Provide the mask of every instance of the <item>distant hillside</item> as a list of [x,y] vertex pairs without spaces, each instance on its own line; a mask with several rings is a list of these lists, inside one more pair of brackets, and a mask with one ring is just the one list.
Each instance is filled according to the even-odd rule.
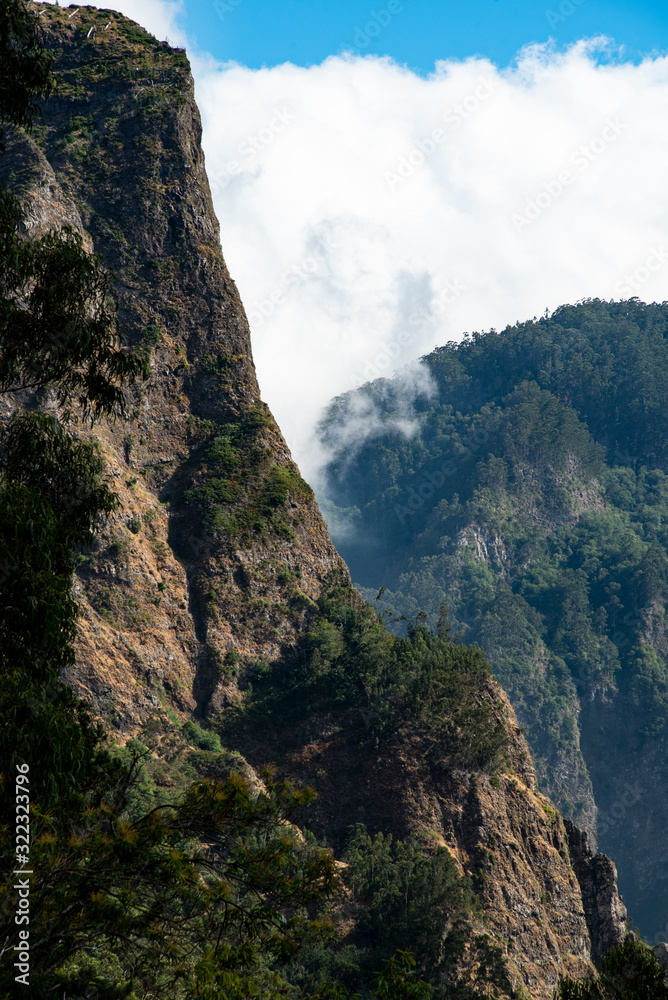
[[[668,937],[668,782],[663,765],[668,747],[668,636],[665,623],[668,582],[668,304],[648,305],[634,299],[617,303],[594,300],[560,308],[548,317],[465,338],[461,345],[447,344],[423,359],[434,379],[433,395],[408,402],[401,378],[380,380],[333,400],[320,431],[333,452],[321,498],[334,539],[363,593],[371,601],[384,586],[378,607],[413,616],[424,610],[435,628],[442,600],[447,602],[454,626],[486,652],[524,727],[536,761],[540,784],[576,822],[598,836],[599,845],[618,863],[625,902],[649,939]],[[347,429],[354,415],[374,410],[373,432],[352,449]],[[411,410],[415,417],[412,436],[399,431],[397,417]]]

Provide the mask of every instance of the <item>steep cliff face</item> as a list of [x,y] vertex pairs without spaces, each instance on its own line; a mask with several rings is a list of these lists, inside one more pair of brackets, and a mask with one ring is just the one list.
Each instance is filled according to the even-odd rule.
[[626,918],[626,910],[619,897],[616,884],[617,875],[615,867],[611,860],[601,853],[593,855],[587,844],[587,835],[576,828],[566,819],[565,824],[570,855],[575,873],[581,888],[584,911],[590,935],[592,950],[591,957],[599,969],[604,956],[609,949],[621,943],[620,930]]
[[[243,697],[243,680],[259,661],[270,661],[302,636],[315,602],[333,571],[347,581],[347,571],[333,546],[309,487],[302,481],[275,422],[259,397],[244,309],[224,263],[200,145],[200,126],[187,59],[115,12],[38,7],[55,58],[58,87],[33,135],[13,134],[0,171],[26,203],[25,228],[32,234],[71,224],[113,271],[123,341],[151,346],[151,377],[130,400],[130,418],[93,429],[124,507],[104,524],[95,546],[83,555],[74,589],[82,607],[76,662],[67,679],[121,736],[131,735],[153,717],[175,724],[194,714],[220,724]],[[282,772],[314,784],[320,794],[307,822],[337,845],[351,822],[404,835],[421,831],[449,849],[464,872],[470,873],[484,907],[483,925],[504,950],[510,981],[538,1000],[547,1000],[560,974],[590,974],[593,943],[600,941],[570,859],[564,822],[537,788],[528,750],[499,686],[492,680],[480,696],[499,716],[511,737],[511,752],[502,774],[493,778],[456,769],[428,733],[406,725],[380,744],[369,739],[360,717],[312,713],[299,725],[268,719],[261,732],[240,735],[238,747],[254,767],[273,761]],[[623,914],[612,892],[599,917],[622,932]]]
[[[589,977],[604,951],[624,940],[627,914],[616,890],[614,866],[603,854],[592,859],[586,848],[586,837],[565,822],[547,797],[538,792],[531,757],[508,700],[492,679],[481,696],[491,704],[511,735],[508,762],[499,775],[475,774],[452,766],[438,741],[418,727],[403,726],[388,740],[374,741],[359,716],[310,716],[301,726],[287,725],[279,719],[269,721],[263,733],[242,735],[238,745],[251,764],[270,763],[281,773],[292,775],[315,788],[319,796],[304,818],[313,832],[339,847],[350,824],[363,822],[371,832],[385,831],[401,839],[412,835],[435,846],[445,846],[472,881],[484,911],[483,928],[502,949],[510,986],[537,1000],[551,1000],[560,976]],[[582,847],[579,851],[569,846],[574,839]]]
[[39,6],[40,22],[55,53],[58,88],[32,137],[16,136],[0,169],[27,202],[26,227],[36,235],[55,225],[72,225],[114,273],[123,341],[151,346],[151,378],[131,400],[130,420],[96,427],[115,486],[124,501],[123,513],[110,521],[81,568],[78,587],[83,609],[78,670],[69,677],[74,686],[126,731],[136,728],[161,701],[172,702],[177,711],[200,711],[225,702],[237,657],[272,656],[295,636],[308,606],[330,570],[344,567],[331,543],[309,488],[301,479],[276,424],[260,400],[244,310],[224,262],[200,145],[201,129],[187,58],[114,12],[89,8],[61,10]]
[[596,761],[595,776],[601,804],[598,821],[598,846],[615,858],[619,872],[619,884],[630,913],[647,941],[653,945],[668,940],[668,867],[664,861],[668,810],[665,793],[665,763],[668,752],[668,741],[665,736],[639,738],[619,704],[603,693],[594,693],[583,705],[582,716],[583,746],[588,757]]
[[[562,672],[537,629],[531,633],[517,621],[512,627],[503,631],[488,627],[484,642],[484,648],[496,675],[513,702],[519,721],[529,738],[541,788],[596,841],[597,811],[591,779],[581,748],[581,708],[576,685]],[[459,532],[457,560],[464,573],[471,567],[509,582],[517,572],[516,554],[497,534],[491,537],[486,527],[474,522]],[[508,520],[515,524],[538,524],[543,532],[557,527],[537,504],[534,496],[530,500],[514,497],[510,502],[515,508]],[[457,576],[444,566],[445,571],[439,580],[440,587],[450,593],[458,587]],[[579,513],[578,496],[573,496],[572,510],[561,512],[560,524],[576,522]],[[561,689],[562,701],[557,713],[549,702],[555,688]],[[538,479],[526,469],[525,482]],[[405,577],[401,584],[408,592],[411,583]],[[600,495],[596,495],[594,502],[600,503]]]

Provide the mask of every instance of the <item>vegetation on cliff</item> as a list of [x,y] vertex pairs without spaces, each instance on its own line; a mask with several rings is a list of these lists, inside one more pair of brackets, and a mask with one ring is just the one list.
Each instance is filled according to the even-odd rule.
[[[70,228],[31,240],[20,235],[21,205],[3,188],[1,204],[2,296],[0,300],[0,385],[5,393],[29,390],[33,408],[53,393],[65,422],[42,412],[17,412],[4,428],[0,484],[2,594],[0,617],[2,672],[2,816],[11,819],[17,770],[31,803],[28,846],[17,851],[11,821],[2,826],[0,849],[4,871],[24,867],[30,882],[29,971],[25,977],[35,997],[62,990],[74,995],[121,998],[168,990],[174,996],[223,997],[285,993],[287,982],[280,973],[303,942],[322,935],[327,926],[307,910],[335,889],[332,853],[302,841],[287,820],[312,794],[265,776],[262,790],[238,774],[197,779],[197,771],[211,771],[222,752],[219,739],[191,721],[182,731],[209,759],[197,759],[176,797],[156,796],[141,772],[150,752],[137,741],[122,753],[109,752],[104,731],[59,675],[74,659],[77,608],[70,583],[79,555],[89,546],[104,517],[118,509],[119,499],[106,482],[97,444],[74,439],[68,424],[70,406],[86,419],[125,410],[127,382],[148,371],[145,352],[128,353],[119,346],[106,271]],[[258,530],[257,516],[270,520],[292,490],[308,490],[290,471],[275,467],[254,486],[252,470],[267,459],[253,443],[254,432],[269,423],[258,410],[257,419],[221,428],[206,446],[204,471],[214,472],[186,494],[185,501],[201,513],[206,529],[234,531],[215,511],[234,497],[229,482],[254,497],[256,520],[240,522],[243,529]],[[337,638],[346,698],[356,691],[360,674],[386,694],[384,651],[401,642],[383,633],[373,615],[358,607],[356,620]],[[450,857],[431,862],[411,847],[399,854],[419,881],[432,869],[464,914],[470,901]],[[411,982],[413,958],[391,947],[375,983],[380,992],[425,995],[426,983]],[[6,955],[13,956],[17,932],[13,877],[0,888],[0,925]],[[423,919],[435,924],[420,960],[439,960],[444,912],[432,914],[422,901]],[[20,106],[5,99],[1,109],[14,125],[32,123],[28,98]],[[21,45],[40,52],[35,20],[22,23]],[[353,846],[356,877],[363,877],[365,840],[359,832]],[[17,968],[3,962],[0,984],[9,995]],[[368,635],[361,667],[356,664],[363,632],[375,629],[375,646]],[[28,78],[27,92],[49,90],[49,80]],[[426,687],[439,687],[437,654]],[[14,52],[17,34],[5,30],[1,41]],[[415,688],[419,670],[403,671]],[[434,644],[425,632],[422,659]],[[23,4],[11,4],[10,13],[24,14]],[[395,944],[411,934],[407,924]],[[312,647],[330,648],[313,636]],[[369,929],[378,922],[369,909]]]
[[668,1000],[668,986],[665,968],[660,964],[651,949],[645,944],[630,936],[622,944],[608,952],[604,959],[600,978],[587,982],[575,982],[567,978],[561,981],[554,1000]]
[[389,631],[385,619],[363,601],[340,574],[334,574],[315,605],[308,613],[307,628],[298,646],[273,663],[261,662],[255,665],[240,715],[244,725],[252,728],[267,718],[280,717],[283,721],[316,712],[361,715],[370,737],[377,742],[408,723],[432,735],[438,754],[445,757],[453,768],[494,773],[504,761],[509,738],[506,722],[495,713],[493,703],[483,692],[491,674],[481,650],[454,642],[442,608],[440,635],[434,637],[424,625],[424,615],[409,625],[407,635],[401,638]]
[[[333,533],[357,583],[369,599],[382,584],[385,602],[409,617],[422,607],[435,629],[440,601],[447,600],[456,627],[487,653],[526,730],[543,787],[575,821],[597,834],[591,778],[600,812],[598,830],[601,843],[624,868],[628,853],[618,839],[628,827],[614,819],[624,793],[613,777],[665,737],[668,714],[668,669],[665,653],[665,610],[668,591],[668,466],[666,408],[668,306],[592,301],[557,309],[551,316],[444,345],[423,360],[433,379],[433,393],[414,401],[414,434],[402,435],[392,417],[406,405],[401,379],[379,381],[334,401],[322,426],[322,437],[333,449],[325,486],[326,501],[339,509]],[[624,889],[644,927],[653,934],[668,914],[668,904],[628,875]],[[359,395],[380,414],[379,428],[353,449],[336,446],[351,414],[359,409]],[[601,709],[589,727],[581,727],[581,713]]]
[[[559,816],[536,791],[525,747],[480,651],[457,643],[440,608],[435,636],[417,612],[400,636],[353,591],[312,499],[257,391],[243,309],[222,260],[204,170],[187,59],[113,11],[64,12],[47,4],[40,12],[57,65],[59,102],[48,104],[34,139],[15,129],[5,177],[31,199],[30,234],[16,232],[17,213],[6,215],[11,280],[4,305],[6,389],[29,389],[10,404],[32,408],[10,422],[0,488],[5,554],[0,621],[3,646],[2,738],[10,768],[22,756],[31,767],[31,994],[105,998],[277,996],[459,998],[522,997],[521,980],[542,1000],[552,970],[591,971],[582,903]],[[142,373],[151,348],[150,378],[129,397],[124,421],[98,423],[99,448],[82,421],[75,430],[40,411],[72,393],[91,417],[123,407],[123,378]],[[330,747],[326,793],[318,797],[261,769],[263,760],[281,756],[281,775],[299,774],[300,761],[317,760],[322,747]],[[75,685],[85,681],[97,711],[138,737],[115,749],[87,707],[60,679],[61,666]],[[2,787],[0,846],[8,869],[12,858],[13,771]],[[0,891],[0,932],[12,947],[13,878]],[[112,282],[85,248],[92,244],[118,273]],[[112,285],[118,297],[122,350],[106,293]],[[73,664],[75,631],[89,643]],[[121,514],[110,478],[130,509]],[[11,989],[11,964],[0,973]]]
[[[76,441],[58,420],[42,413],[17,413],[4,428],[0,481],[0,566],[3,570],[0,609],[0,665],[2,672],[0,750],[2,761],[0,856],[4,873],[25,869],[30,887],[28,983],[32,997],[47,997],[57,988],[73,996],[128,997],[165,989],[175,996],[243,996],[258,983],[255,969],[261,956],[260,982],[269,995],[281,987],[267,962],[285,961],[305,938],[321,932],[317,922],[310,920],[305,907],[334,888],[334,868],[330,852],[304,846],[285,821],[311,794],[267,779],[259,795],[241,775],[191,782],[182,797],[146,810],[136,794],[138,758],[131,753],[128,764],[106,747],[106,734],[59,675],[73,660],[77,608],[70,591],[77,553],[90,542],[101,517],[117,509],[118,499],[103,479],[103,464],[94,444]],[[6,955],[13,958],[18,937],[16,875],[8,874],[0,887],[0,930]],[[112,410],[122,389],[115,377],[124,356],[117,347],[111,355],[112,385],[101,372],[87,394],[92,412]],[[15,797],[30,801],[29,838],[15,835]],[[54,382],[77,363],[76,353],[60,342]],[[17,970],[10,960],[0,969],[0,988],[10,996]],[[49,364],[41,364],[39,388],[50,388]],[[76,340],[76,316],[68,327]],[[2,345],[13,343],[4,328]]]
[[192,452],[189,463],[196,471],[195,484],[184,493],[176,496],[175,503],[179,510],[185,512],[203,536],[237,540],[244,544],[268,530],[288,540],[294,537],[284,509],[291,495],[308,500],[313,496],[312,491],[295,470],[271,461],[271,451],[262,439],[262,430],[272,426],[273,421],[260,405],[256,405],[239,421],[206,425],[199,429],[209,433],[202,445]]
[[[174,996],[277,995],[293,980],[295,994],[336,982],[337,950],[314,942],[300,967],[293,957],[303,943],[322,936],[328,926],[308,909],[335,889],[332,853],[302,841],[286,821],[311,795],[265,775],[263,791],[233,772],[217,738],[193,721],[183,727],[183,736],[200,748],[180,770],[172,753],[167,774],[180,773],[170,794],[161,794],[146,770],[157,773],[148,748],[136,740],[123,752],[110,752],[104,731],[59,675],[74,659],[77,607],[71,592],[71,575],[105,516],[118,509],[119,499],[106,482],[97,445],[73,439],[68,426],[38,411],[16,414],[4,429],[0,495],[2,594],[1,600],[3,757],[2,815],[12,816],[14,767],[29,764],[31,899],[29,983],[33,996],[48,996],[55,988],[76,995],[120,998],[167,990]],[[19,203],[3,190],[1,381],[4,392],[29,390],[33,408],[51,394],[90,419],[125,409],[125,382],[147,372],[146,353],[128,354],[118,343],[108,279],[99,259],[86,253],[79,235],[67,230],[30,241],[19,234],[22,215]],[[411,704],[414,714],[450,731],[453,749],[488,719],[472,695],[487,669],[480,659],[417,630],[410,640],[396,640],[344,583],[324,600],[306,642],[305,674],[296,683],[310,697],[310,677],[317,678],[321,696],[355,706],[360,701],[386,721]],[[427,996],[430,987],[416,978],[413,957],[396,946],[416,944],[420,968],[440,966],[445,923],[456,920],[447,945],[461,963],[471,931],[465,919],[474,902],[447,851],[431,858],[414,844],[390,846],[384,891],[376,891],[368,879],[385,844],[358,831],[350,845],[352,880],[366,914],[366,946],[344,960],[351,988]],[[254,438],[269,422],[259,410],[243,422],[218,427],[206,444],[196,484],[183,499],[208,531],[262,531],[257,518],[271,521],[290,493],[309,490],[297,476],[277,466],[253,480],[267,457]],[[1,930],[10,956],[16,934],[12,878],[0,890]],[[388,939],[380,925],[398,891],[412,912]],[[504,741],[503,727],[494,725],[492,752],[486,751],[484,732],[469,755],[489,764]],[[0,852],[6,872],[13,868],[14,839],[11,823],[6,823]],[[242,519],[237,503],[235,524],[218,513],[241,492],[247,498]],[[16,969],[4,963],[1,984],[10,993]],[[467,715],[453,696],[468,688]],[[459,975],[459,962],[449,961],[450,977]]]
[[[54,416],[19,412],[4,426],[0,470],[0,559],[2,590],[0,605],[1,726],[0,854],[4,874],[0,892],[0,935],[4,941],[0,985],[4,996],[13,994],[15,980],[29,986],[31,997],[47,997],[57,990],[76,995],[122,998],[157,990],[185,996],[228,997],[255,991],[274,995],[281,979],[264,971],[268,958],[284,962],[304,937],[320,931],[304,908],[334,888],[334,866],[329,852],[303,845],[285,821],[311,794],[267,779],[259,795],[242,776],[193,782],[179,801],[132,812],[128,795],[136,786],[137,757],[127,764],[105,747],[105,733],[59,675],[73,660],[77,608],[70,591],[78,551],[92,539],[101,517],[117,509],[118,499],[103,479],[103,465],[94,443],[78,442]],[[71,232],[55,233],[31,244],[17,234],[21,217],[16,202],[2,189],[3,224],[0,338],[3,389],[54,390],[59,401],[69,403],[72,392],[83,416],[107,414],[124,405],[123,381],[145,368],[145,360],[121,351],[106,303],[106,277],[98,259],[87,255]],[[30,116],[5,99],[0,104],[9,121],[30,125]],[[20,37],[29,52],[38,42],[34,20]],[[2,47],[14,50],[17,36],[3,22]],[[25,920],[16,921],[18,895],[30,898]],[[31,803],[16,830],[18,801]],[[255,974],[259,951],[263,957],[259,983]],[[30,958],[15,964],[10,960],[24,951]],[[16,868],[27,876],[16,886]]]

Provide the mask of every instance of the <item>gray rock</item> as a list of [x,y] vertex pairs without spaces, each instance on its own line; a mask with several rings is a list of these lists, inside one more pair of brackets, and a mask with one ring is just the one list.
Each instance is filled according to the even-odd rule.
[[607,856],[601,853],[594,855],[588,847],[587,834],[575,827],[569,820],[564,820],[572,863],[581,890],[584,913],[591,940],[592,951],[591,958],[597,968],[601,968],[602,960],[607,951],[623,942],[627,933],[627,911],[617,890],[617,874],[615,865]]

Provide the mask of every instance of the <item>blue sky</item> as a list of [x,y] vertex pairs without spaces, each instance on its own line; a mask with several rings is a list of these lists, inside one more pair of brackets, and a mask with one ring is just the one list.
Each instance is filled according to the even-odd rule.
[[489,58],[499,66],[507,66],[525,44],[553,39],[559,48],[582,38],[605,34],[627,47],[629,57],[636,59],[642,54],[668,50],[668,9],[665,1],[632,3],[627,0],[475,0],[452,2],[433,0],[321,0],[186,0],[185,26],[190,40],[222,61],[233,60],[252,68],[277,65],[289,61],[306,67],[349,49],[361,54],[388,55],[423,75],[433,71],[435,60],[481,55]]

